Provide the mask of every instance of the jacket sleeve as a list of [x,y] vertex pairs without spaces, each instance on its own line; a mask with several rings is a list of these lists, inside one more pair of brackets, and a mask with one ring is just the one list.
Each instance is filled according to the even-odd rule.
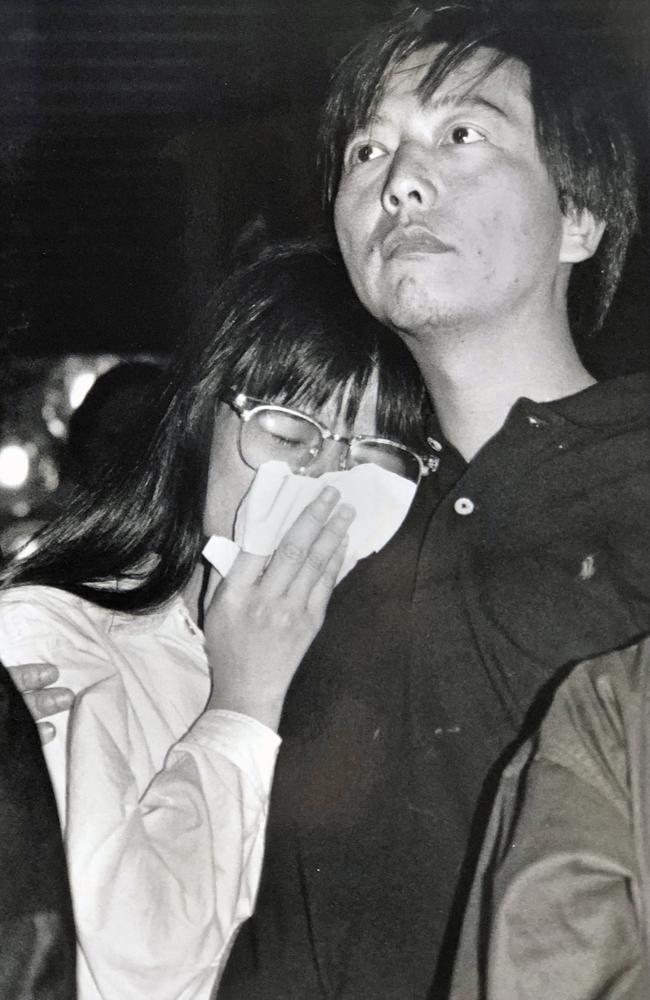
[[633,894],[638,877],[629,822],[603,794],[572,771],[551,763],[534,761],[528,774],[526,798],[509,849],[494,873],[485,996],[491,1000],[543,1000],[553,996],[567,1000],[641,1000],[648,995],[641,966],[639,929]]
[[[279,741],[275,733],[246,716],[220,711],[205,712],[186,735],[170,748],[163,767],[143,788],[142,774],[136,774],[129,755],[130,736],[138,721],[119,674],[109,669],[104,652],[85,636],[76,644],[61,636],[53,647],[52,634],[36,628],[13,649],[12,663],[46,659],[60,666],[62,684],[70,683],[79,692],[67,728],[67,742],[59,736],[46,750],[54,785],[65,792],[65,840],[80,950],[79,995],[112,1000],[185,1000],[208,997],[238,925],[252,912],[261,866],[269,790]],[[88,680],[82,689],[77,680],[82,673]]]
[[623,717],[606,675],[593,680],[586,665],[578,668],[559,690],[534,744],[528,745],[505,771],[483,849],[457,956],[452,1000],[523,1000],[641,1000],[650,994],[642,954],[640,880],[629,786],[629,762]]

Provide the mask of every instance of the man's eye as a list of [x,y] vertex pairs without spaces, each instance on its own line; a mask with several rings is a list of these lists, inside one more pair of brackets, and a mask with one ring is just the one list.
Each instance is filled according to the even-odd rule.
[[485,136],[475,128],[471,126],[457,125],[452,128],[448,135],[448,141],[452,144],[462,145],[485,141]]
[[374,159],[383,154],[383,149],[378,144],[367,142],[356,146],[350,151],[350,164],[365,163]]

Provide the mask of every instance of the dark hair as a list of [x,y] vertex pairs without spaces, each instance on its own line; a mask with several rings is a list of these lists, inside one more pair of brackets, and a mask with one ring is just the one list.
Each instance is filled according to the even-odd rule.
[[[379,433],[424,451],[424,424],[427,405],[425,389],[414,361],[397,337],[370,317],[357,300],[338,254],[321,252],[317,247],[296,244],[267,250],[258,261],[234,273],[219,288],[189,340],[180,347],[163,404],[161,425],[147,454],[117,470],[96,491],[79,491],[70,511],[42,530],[35,553],[8,566],[0,576],[5,585],[35,583],[55,586],[116,610],[142,611],[159,605],[179,591],[189,579],[200,551],[210,449],[216,406],[232,389],[260,398],[316,409],[333,399],[345,405],[345,417],[353,422],[366,384],[376,370],[379,383],[377,414]],[[106,581],[128,579],[127,587],[106,587]]]
[[375,29],[342,61],[334,75],[320,133],[320,155],[327,201],[333,201],[338,188],[345,145],[353,133],[365,126],[378,105],[392,70],[412,53],[434,44],[441,47],[417,90],[422,102],[426,101],[449,75],[469,60],[481,48],[495,51],[484,72],[486,76],[507,59],[515,59],[527,67],[530,75],[530,97],[534,113],[538,148],[557,189],[561,209],[587,209],[607,226],[595,259],[597,267],[592,322],[601,325],[618,284],[629,241],[637,226],[636,164],[633,147],[623,117],[612,68],[590,42],[572,32],[566,21],[553,23],[553,18],[528,4],[479,1],[472,3],[437,3],[429,10],[407,11]]

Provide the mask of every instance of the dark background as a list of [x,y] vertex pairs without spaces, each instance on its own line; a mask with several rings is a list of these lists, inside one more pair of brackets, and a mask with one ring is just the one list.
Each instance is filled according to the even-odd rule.
[[[192,3],[170,0],[5,0],[0,11],[0,159],[3,194],[2,301],[5,314],[0,332],[10,353],[23,356],[77,352],[165,352],[186,328],[188,313],[203,300],[206,288],[226,266],[240,228],[263,216],[274,235],[308,231],[321,221],[313,152],[318,112],[333,62],[364,29],[396,8],[386,0],[203,0]],[[644,184],[649,160],[650,5],[647,0],[564,0],[558,4],[567,17],[578,16],[620,53],[632,80],[631,106],[642,158]],[[605,332],[593,337],[583,353],[598,375],[650,367],[647,326],[650,299],[647,250],[636,239],[622,289]]]

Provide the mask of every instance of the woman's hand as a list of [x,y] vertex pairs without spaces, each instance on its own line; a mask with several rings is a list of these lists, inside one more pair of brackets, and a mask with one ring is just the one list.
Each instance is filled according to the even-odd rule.
[[347,529],[354,516],[354,509],[343,503],[332,513],[339,497],[338,491],[327,486],[306,508],[286,534],[265,569],[267,557],[241,552],[225,580],[220,583],[206,608],[204,626],[209,659],[213,677],[212,691],[207,707],[231,710],[254,717],[271,728],[277,729],[286,692],[296,670],[323,622],[328,602],[335,585],[347,542]]
[[74,693],[67,688],[50,686],[60,677],[56,665],[44,664],[26,664],[7,668],[16,687],[22,695],[37,725],[41,742],[43,746],[55,738],[56,732],[54,724],[49,721],[43,722],[39,720],[71,708],[74,701]]

